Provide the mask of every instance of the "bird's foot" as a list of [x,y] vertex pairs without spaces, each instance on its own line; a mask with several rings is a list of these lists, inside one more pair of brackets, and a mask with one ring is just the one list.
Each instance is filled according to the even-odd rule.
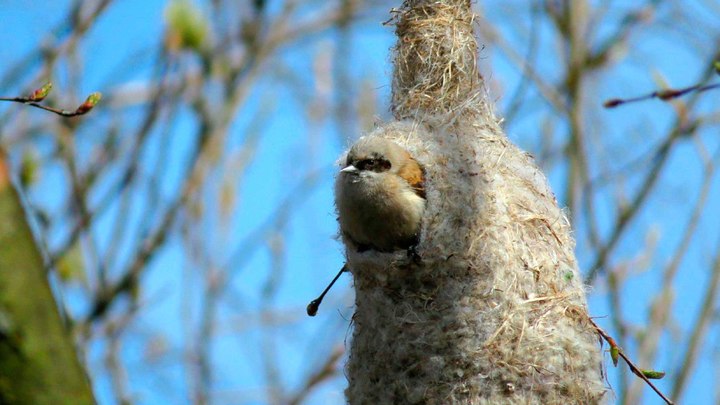
[[421,256],[418,254],[417,249],[417,244],[415,243],[407,248],[407,256],[413,263],[418,265],[421,264],[422,260]]

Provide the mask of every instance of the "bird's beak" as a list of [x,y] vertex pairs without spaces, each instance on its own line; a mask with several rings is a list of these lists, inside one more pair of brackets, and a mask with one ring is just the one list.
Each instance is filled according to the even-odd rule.
[[351,165],[349,165],[339,171],[342,173],[350,173],[354,174],[358,172],[358,170],[355,166]]

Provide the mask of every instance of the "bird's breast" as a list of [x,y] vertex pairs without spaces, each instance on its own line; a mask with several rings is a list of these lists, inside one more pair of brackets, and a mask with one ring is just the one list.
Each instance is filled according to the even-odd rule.
[[426,201],[417,195],[407,183],[397,176],[386,174],[375,174],[366,176],[339,176],[336,186],[336,203],[342,232],[356,244],[367,245],[379,250],[386,251],[409,247],[415,239],[418,232]]

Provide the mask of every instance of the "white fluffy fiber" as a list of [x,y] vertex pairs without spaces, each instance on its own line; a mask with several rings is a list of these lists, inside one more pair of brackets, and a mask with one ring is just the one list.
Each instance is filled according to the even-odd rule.
[[544,404],[597,403],[605,391],[600,372],[600,350],[597,337],[586,321],[587,313],[583,288],[573,253],[574,244],[567,219],[557,203],[545,179],[529,156],[510,143],[503,134],[488,128],[468,128],[470,133],[445,133],[441,136],[413,123],[401,122],[385,126],[368,135],[389,138],[407,147],[426,169],[428,207],[423,225],[419,249],[422,265],[411,264],[404,251],[390,254],[348,252],[348,262],[354,275],[356,294],[353,337],[347,373],[350,383],[346,394],[350,404],[476,404],[523,403]]
[[[396,68],[394,86],[395,115],[401,120],[382,126],[367,136],[386,137],[406,147],[426,170],[427,205],[418,250],[422,264],[411,263],[404,251],[391,254],[346,252],[356,287],[356,307],[353,319],[354,328],[346,374],[350,382],[345,397],[352,404],[589,404],[601,402],[606,392],[601,373],[601,355],[597,335],[588,323],[585,296],[575,257],[570,225],[533,158],[513,145],[503,133],[486,102],[480,77],[474,84],[459,77],[448,79],[447,71],[477,74],[467,54],[477,52],[466,36],[472,34],[469,4],[465,0],[442,2],[407,2],[399,13],[396,67],[412,55],[438,55],[431,63],[447,63],[446,68],[415,63],[416,74]],[[436,90],[448,95],[441,104],[425,103]],[[426,82],[441,75],[444,81],[438,87]],[[440,44],[444,36],[463,45]],[[441,21],[427,22],[428,15]],[[449,28],[441,24],[460,24]]]

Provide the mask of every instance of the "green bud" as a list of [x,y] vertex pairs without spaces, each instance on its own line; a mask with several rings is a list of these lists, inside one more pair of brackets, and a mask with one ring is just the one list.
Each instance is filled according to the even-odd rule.
[[651,379],[661,379],[664,377],[666,373],[662,371],[650,370],[641,370],[641,371],[646,378]]
[[52,82],[48,82],[40,88],[33,91],[32,94],[28,97],[29,101],[36,102],[43,101],[41,100],[45,99],[51,90],[53,86]]
[[166,45],[173,50],[180,49],[200,50],[205,44],[209,31],[209,25],[203,13],[194,2],[187,0],[176,0],[169,3],[165,11],[165,17],[167,24],[167,30]]
[[23,187],[27,187],[31,185],[36,181],[38,172],[38,166],[39,166],[36,155],[30,151],[25,151],[27,152],[23,153],[20,170],[20,182]]
[[102,98],[102,94],[99,92],[92,93],[86,98],[85,102],[78,107],[75,112],[78,114],[84,114],[91,110]]
[[617,367],[618,362],[619,358],[619,347],[617,346],[612,346],[610,349],[610,355],[614,366]]
[[79,244],[75,243],[60,259],[57,264],[57,274],[62,281],[66,282],[83,281],[85,278],[85,266],[81,248]]

